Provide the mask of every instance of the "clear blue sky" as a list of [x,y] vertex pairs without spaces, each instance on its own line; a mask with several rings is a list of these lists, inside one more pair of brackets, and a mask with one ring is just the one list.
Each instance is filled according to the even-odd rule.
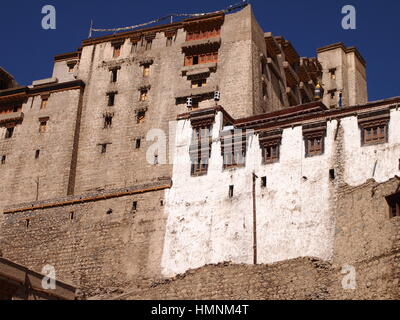
[[[23,85],[30,84],[32,80],[45,78],[51,76],[53,56],[57,54],[74,51],[83,39],[87,38],[90,20],[94,19],[95,27],[112,27],[127,26],[145,22],[172,13],[192,13],[217,11],[241,0],[219,0],[185,1],[171,0],[167,1],[153,0],[140,1],[130,0],[114,0],[110,1],[98,0],[16,0],[0,2],[0,24],[1,36],[0,65],[13,74],[18,82]],[[315,48],[341,41],[350,46],[357,46],[367,61],[369,92],[370,101],[400,95],[400,47],[399,24],[400,0],[367,1],[363,0],[332,0],[328,1],[318,0],[251,0],[257,18],[264,31],[271,31],[275,35],[281,35],[292,42],[301,56],[315,56]],[[57,12],[57,30],[42,30],[41,25],[42,16],[41,9],[46,4],[55,5]],[[341,25],[342,16],[341,8],[348,4],[354,5],[357,10],[357,30],[342,30]]]

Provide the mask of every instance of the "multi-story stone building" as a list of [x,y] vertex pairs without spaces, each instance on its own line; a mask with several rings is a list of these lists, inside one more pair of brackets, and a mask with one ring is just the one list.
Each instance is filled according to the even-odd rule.
[[[235,264],[280,264],[265,267],[278,277],[293,265],[299,273],[285,277],[293,280],[293,286],[278,282],[257,297],[249,293],[240,298],[298,298],[307,293],[307,298],[398,297],[399,203],[398,188],[400,136],[397,132],[400,97],[368,103],[365,60],[356,48],[347,48],[341,43],[319,48],[315,58],[302,58],[289,41],[261,30],[250,5],[234,13],[215,13],[164,25],[84,40],[79,51],[56,56],[52,78],[35,81],[28,87],[19,87],[9,74],[0,69],[0,157],[0,205],[2,209],[0,246],[5,257],[40,272],[43,265],[54,265],[59,277],[79,287],[88,295],[138,286],[129,297],[159,297],[160,292],[147,288],[151,282],[211,264],[227,262]],[[232,298],[241,285],[234,286],[227,297],[222,285],[208,292],[207,286],[215,274],[206,268],[197,271],[193,277],[200,277],[195,290],[176,295],[174,290],[191,286],[179,281],[161,289],[165,297]],[[356,290],[348,292],[339,289],[342,265],[355,266],[361,280]],[[234,266],[226,268],[227,279],[236,277]],[[257,267],[248,271],[256,280],[260,271]],[[311,262],[300,258],[321,259],[320,263]]]

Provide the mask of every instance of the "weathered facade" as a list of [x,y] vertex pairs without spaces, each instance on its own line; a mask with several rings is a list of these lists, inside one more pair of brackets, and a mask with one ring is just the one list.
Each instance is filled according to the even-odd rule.
[[[45,265],[54,265],[59,277],[79,287],[86,296],[116,296],[131,288],[125,298],[294,298],[326,299],[347,298],[398,298],[399,267],[398,252],[400,202],[397,197],[398,188],[400,135],[397,131],[400,97],[368,103],[365,61],[357,49],[335,44],[318,49],[315,58],[302,58],[288,40],[261,30],[249,5],[232,14],[217,13],[160,26],[84,40],[78,51],[56,56],[52,78],[35,81],[28,87],[19,87],[9,74],[0,69],[1,88],[0,93],[0,205],[2,209],[0,247],[5,257],[37,271]],[[226,283],[242,272],[254,276],[246,293],[230,284],[207,286],[226,270]],[[360,279],[356,290],[347,291],[342,288],[341,268],[346,265],[354,266]],[[186,272],[194,276],[199,290],[192,292],[185,281],[159,281]],[[273,283],[265,282],[260,277],[264,271],[276,277]],[[283,281],[283,273],[292,267],[298,271]],[[183,287],[186,293],[175,294]]]

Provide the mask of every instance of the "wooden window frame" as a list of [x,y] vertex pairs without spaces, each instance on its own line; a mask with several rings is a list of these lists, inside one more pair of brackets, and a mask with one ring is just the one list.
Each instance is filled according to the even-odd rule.
[[146,114],[146,110],[139,110],[138,112],[137,110],[136,119],[138,124],[140,124],[144,122],[145,120]]
[[361,132],[362,146],[367,146],[372,145],[383,144],[388,142],[388,123],[386,122],[381,122],[383,123],[375,124],[363,125],[361,128]]
[[208,174],[209,159],[211,155],[212,131],[212,125],[203,125],[205,126],[194,127],[192,133],[192,140],[190,148],[191,164],[191,176],[200,176]]
[[[204,64],[209,63],[217,63],[218,61],[218,51],[212,51],[214,52],[203,53],[193,54],[189,54],[185,56],[184,65],[185,66],[191,66]],[[196,58],[196,62],[195,64],[195,60]]]
[[225,135],[221,138],[222,142],[223,169],[229,169],[239,167],[246,167],[247,147],[247,136],[244,132],[236,133],[232,129],[229,135]]
[[[303,134],[305,146],[305,156],[306,158],[318,156],[323,155],[325,151],[326,126],[326,123],[316,123],[318,124],[313,124],[303,127]],[[314,143],[318,141],[318,143]]]

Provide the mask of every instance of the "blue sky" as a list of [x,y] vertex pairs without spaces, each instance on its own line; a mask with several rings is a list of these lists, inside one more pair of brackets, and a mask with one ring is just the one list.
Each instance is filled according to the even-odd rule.
[[[80,46],[81,40],[87,38],[90,20],[94,19],[95,27],[105,28],[127,26],[142,23],[172,13],[194,13],[216,11],[241,1],[239,0],[166,1],[154,0],[139,1],[129,0],[79,0],[16,0],[0,2],[0,22],[2,41],[0,53],[0,65],[13,74],[18,82],[23,85],[31,84],[32,80],[50,77],[52,70],[53,55],[73,51]],[[253,0],[251,3],[256,16],[264,31],[270,31],[275,35],[281,35],[292,42],[301,56],[315,56],[316,48],[341,41],[348,46],[357,46],[367,61],[369,92],[370,101],[400,95],[399,81],[400,67],[400,47],[399,24],[400,0],[367,1],[363,0],[330,0],[326,1],[316,0],[291,0],[281,1]],[[42,30],[41,25],[42,16],[41,9],[46,4],[54,5],[57,11],[57,30]],[[356,7],[357,13],[357,30],[342,30],[341,25],[342,16],[341,7],[350,4]]]

